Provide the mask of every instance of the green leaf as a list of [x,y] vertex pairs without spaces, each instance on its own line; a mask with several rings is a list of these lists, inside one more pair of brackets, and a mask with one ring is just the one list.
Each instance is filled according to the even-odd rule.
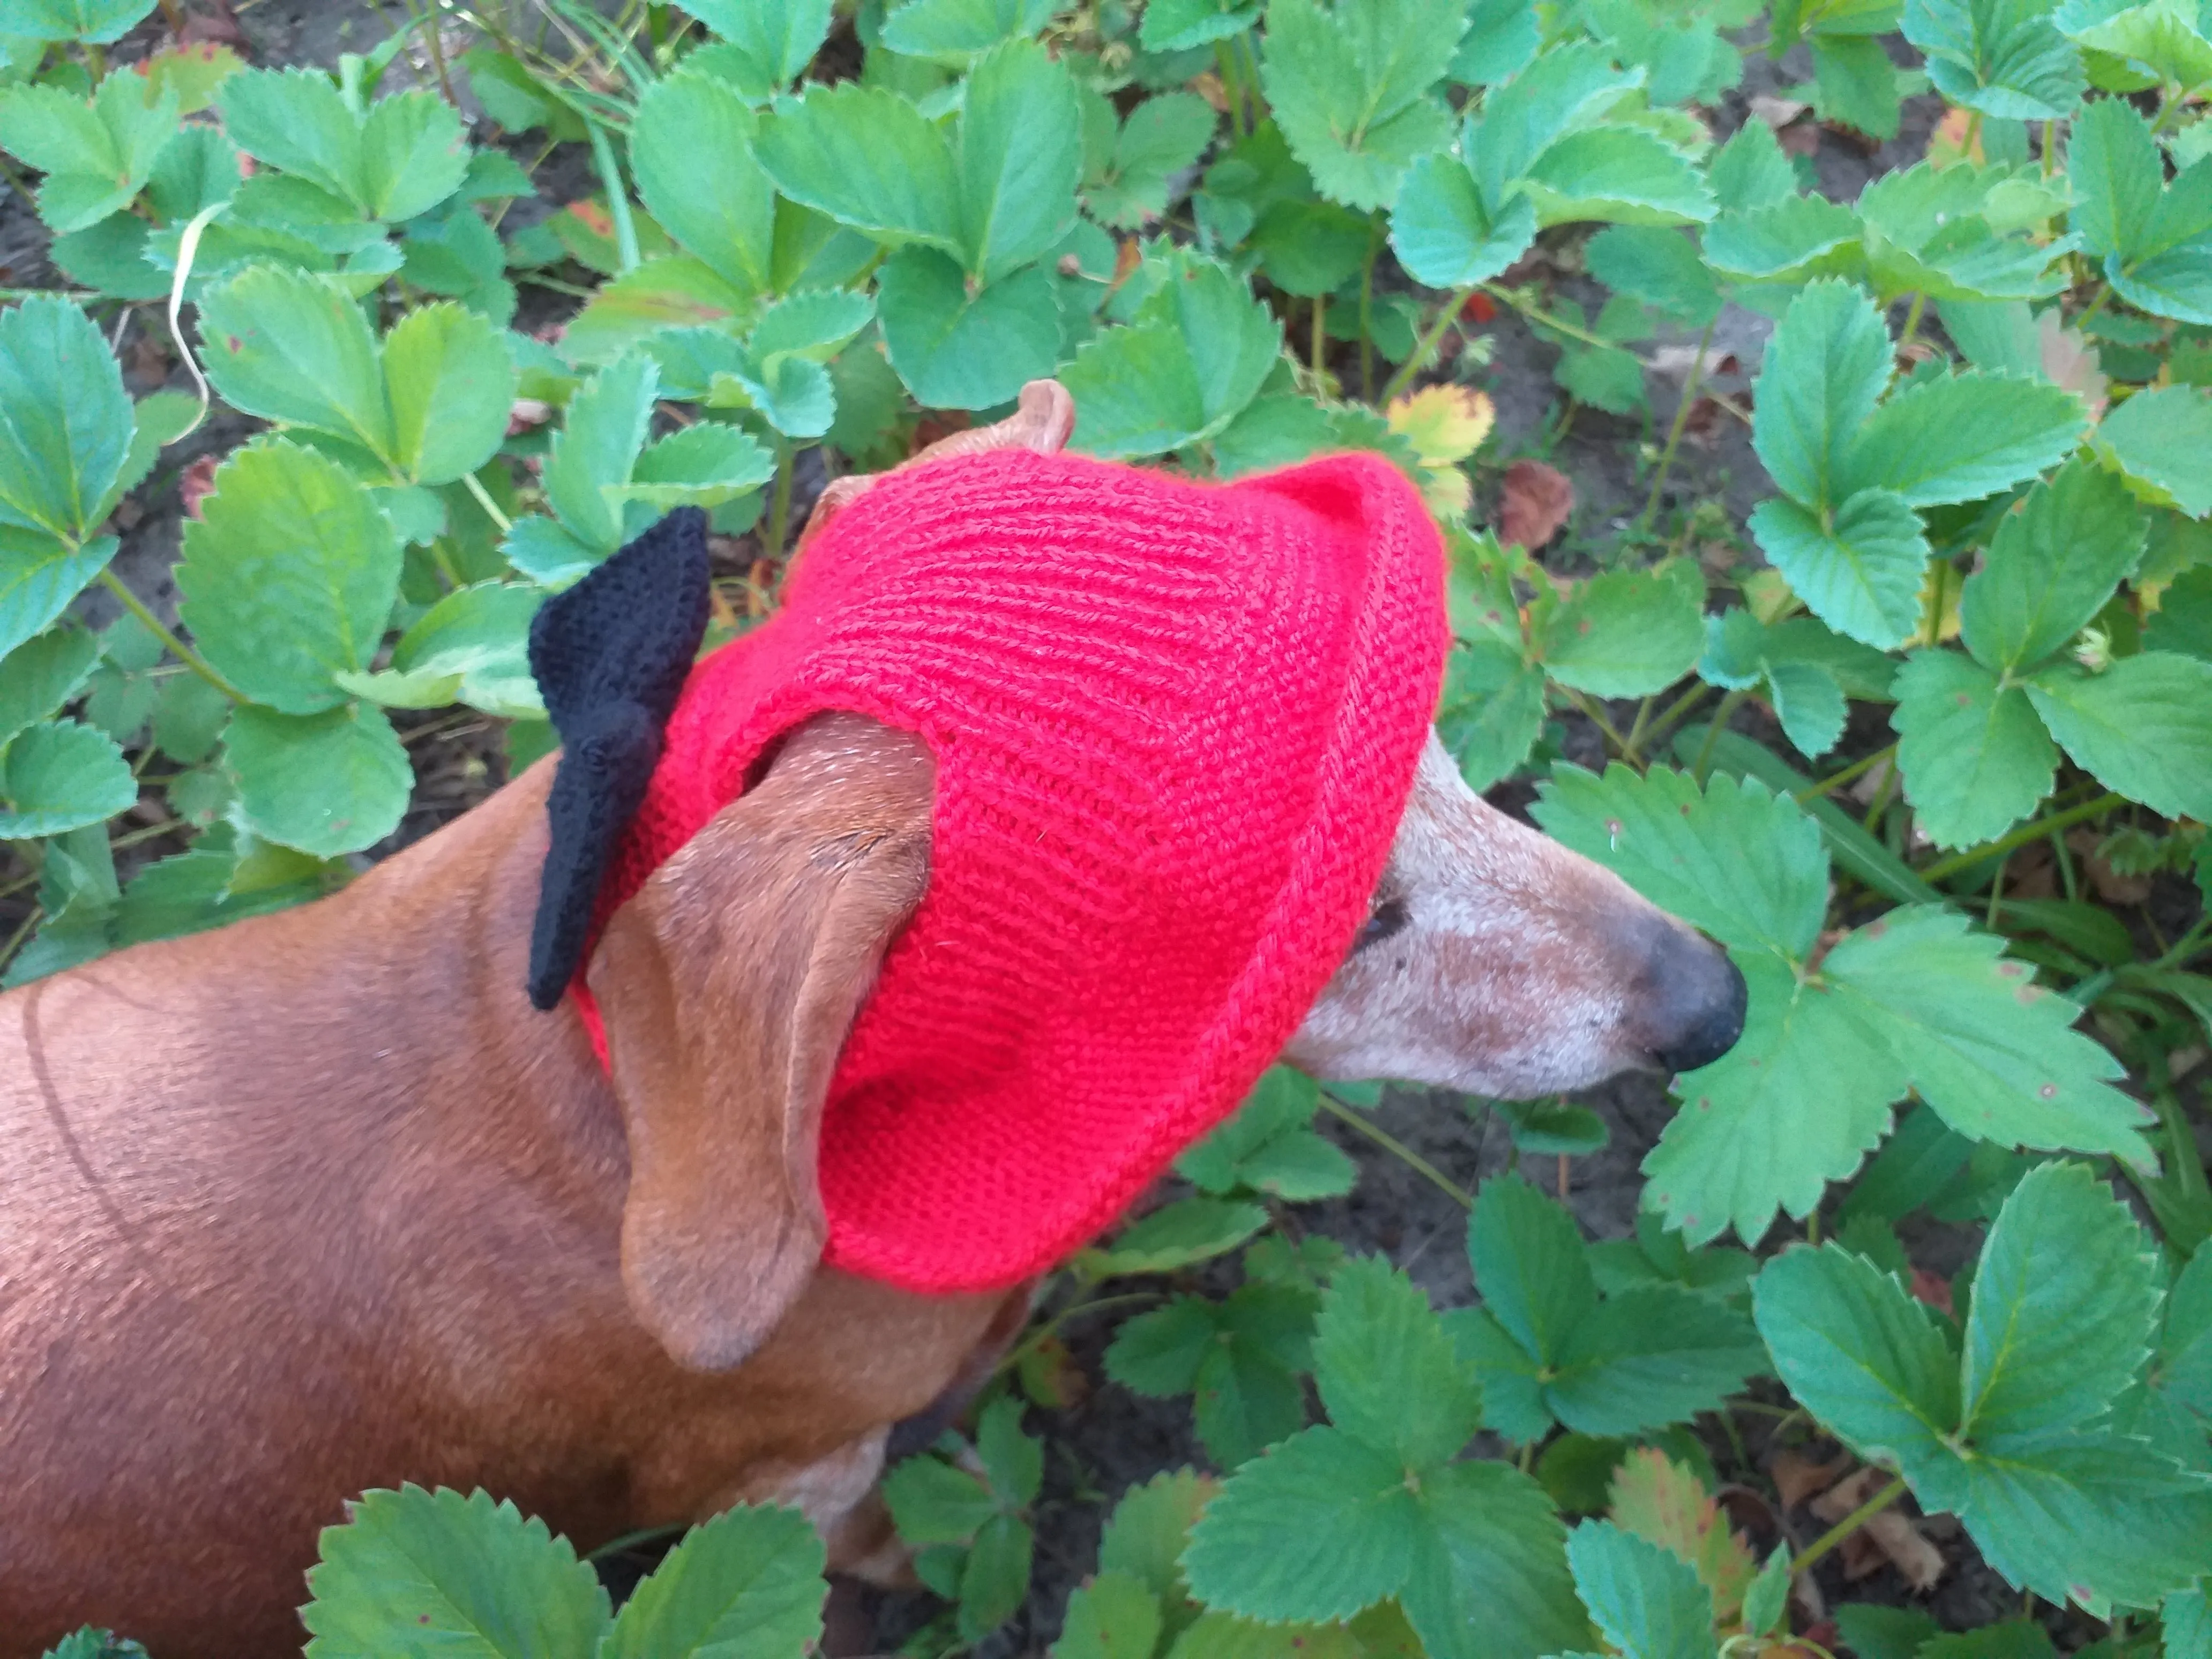
[[23,642],[0,661],[0,745],[33,723],[44,720],[77,694],[89,676],[99,656],[99,645],[92,635],[75,626],[64,626]]
[[1831,276],[1849,266],[1857,254],[1862,226],[1850,210],[1821,198],[1792,196],[1748,210],[1722,214],[1703,236],[1705,260],[1720,274],[1752,282],[1796,282]]
[[1022,270],[970,295],[958,264],[930,248],[915,246],[893,255],[878,271],[878,296],[884,347],[891,365],[916,399],[928,408],[986,409],[1011,401],[1026,381],[1051,374],[1059,350],[1061,319],[1050,278],[1037,266]]
[[335,282],[311,272],[258,264],[201,296],[199,322],[203,364],[210,380],[224,399],[247,413],[338,436],[369,457],[388,461],[397,450],[378,343],[357,303]]
[[1990,671],[1957,653],[1939,650],[1914,653],[1896,678],[1898,704],[1892,722],[1899,737],[1899,763],[1917,824],[1939,847],[1964,848],[1993,839],[2027,816],[2051,789],[2058,755],[2023,690],[2002,684]]
[[1959,1133],[2003,1146],[2110,1152],[2147,1169],[2154,1160],[2140,1133],[2148,1110],[2109,1085],[2123,1072],[2103,1047],[2072,1029],[2079,1007],[2032,984],[2027,963],[2001,958],[2002,939],[1974,931],[1958,913],[1931,905],[1899,908],[1851,933],[1830,951],[1822,975],[1850,1000],[1856,1023],[1888,1049],[1923,1099]]
[[1790,744],[1808,757],[1826,754],[1840,739],[1848,714],[1843,687],[1826,666],[1812,663],[1784,661],[1764,665],[1767,697]]
[[413,779],[404,748],[382,713],[349,706],[305,717],[279,714],[250,705],[237,709],[224,740],[225,767],[237,785],[244,826],[267,840],[326,859],[369,847],[395,830],[404,812]]
[[1036,33],[1049,19],[1054,9],[1052,0],[908,0],[884,20],[881,39],[890,52],[932,59],[957,68],[1001,43]]
[[1524,194],[1515,194],[1492,212],[1467,164],[1445,155],[1433,155],[1422,158],[1412,167],[1399,192],[1391,214],[1390,243],[1407,272],[1424,284],[1445,289],[1467,287],[1498,276],[1532,246],[1538,226],[1534,202]]
[[714,507],[757,489],[774,477],[775,462],[771,453],[738,428],[702,420],[650,446],[638,456],[628,483],[605,487],[605,493],[617,501],[641,501],[659,514],[684,505]]
[[1848,283],[1813,282],[1793,301],[1770,341],[1755,392],[1754,447],[1780,489],[1794,501],[1815,510],[1828,507],[1849,492],[1838,484],[1850,471],[1850,455],[1889,379],[1891,343],[1887,330],[1864,292]]
[[2014,670],[2033,665],[2062,647],[2097,616],[2141,556],[2148,523],[2117,478],[2077,461],[2030,490],[2020,511],[2005,514],[1990,541],[1982,568],[1966,579],[1960,600],[1960,636],[1978,661],[1992,670]]
[[1893,647],[1909,636],[1918,623],[1920,593],[1929,550],[1918,517],[1901,498],[1886,489],[1863,489],[1843,502],[1827,519],[1790,500],[1775,498],[1759,503],[1748,524],[1761,550],[1817,617],[1837,631],[1881,650]]
[[57,235],[85,229],[127,205],[151,176],[157,156],[177,129],[177,100],[173,90],[165,88],[149,104],[147,82],[137,77],[106,81],[88,101],[51,85],[19,84],[0,94],[0,146],[46,175],[38,194],[39,216]]
[[227,78],[216,98],[229,138],[258,159],[343,200],[368,218],[394,222],[414,218],[459,190],[468,170],[468,151],[458,112],[436,94],[423,91],[405,92],[380,100],[356,118],[330,77],[317,70],[249,70]]
[[833,87],[811,85],[803,99],[763,122],[755,153],[783,194],[895,247],[915,241],[956,257],[963,252],[962,185],[952,147],[941,130],[908,100],[888,89],[848,81]]
[[1074,1261],[1079,1274],[1092,1280],[1121,1274],[1170,1271],[1221,1255],[1245,1242],[1267,1224],[1267,1212],[1255,1204],[1206,1198],[1181,1200],[1150,1213],[1121,1231],[1108,1246],[1085,1250]]
[[2047,669],[2027,685],[2027,694],[2052,734],[2072,759],[2111,788],[2166,816],[2212,819],[2212,662],[2164,653],[2148,653],[2116,660],[2101,674],[2089,674],[2067,665]]
[[1919,1608],[1883,1607],[1869,1603],[1849,1603],[1834,1610],[1845,1642],[1861,1659],[1915,1659],[1923,1644],[1942,1633],[1935,1620]]
[[1730,1226],[1747,1242],[1757,1242],[1780,1210],[1802,1218],[1820,1203],[1826,1182],[1849,1177],[1890,1127],[1889,1104],[1906,1088],[1904,1070],[1834,992],[1799,983],[1788,963],[1774,955],[1736,957],[1750,988],[1745,1032],[1729,1056],[1675,1080],[1684,1103],[1642,1167],[1649,1178],[1645,1199],[1693,1243],[1709,1240]]
[[1909,1477],[1951,1455],[1945,1441],[1959,1419],[1958,1363],[1929,1310],[1911,1298],[1893,1278],[1865,1259],[1828,1243],[1815,1249],[1795,1249],[1768,1262],[1753,1285],[1753,1316],[1785,1386],[1824,1424],[1864,1457],[1895,1460]]
[[1267,1071],[1237,1113],[1176,1159],[1176,1170],[1206,1193],[1222,1196],[1243,1190],[1268,1193],[1294,1201],[1340,1195],[1352,1188],[1357,1168],[1340,1150],[1312,1131],[1311,1123],[1318,1107],[1318,1087],[1310,1078],[1279,1065]]
[[1766,1370],[1765,1358],[1748,1322],[1733,1310],[1686,1291],[1657,1287],[1626,1291],[1607,1298],[1567,1335],[1552,1378],[1544,1384],[1544,1404],[1559,1420],[1577,1431],[1598,1436],[1646,1432],[1721,1407],[1727,1397],[1741,1390],[1747,1378]]
[[1692,240],[1670,228],[1616,223],[1596,234],[1584,246],[1585,261],[1589,272],[1611,288],[1693,325],[1703,326],[1717,316],[1721,301],[1713,277]]
[[681,70],[651,85],[640,99],[629,136],[630,157],[640,194],[653,217],[684,247],[743,295],[757,295],[770,289],[775,223],[775,187],[752,153],[758,124],[752,112],[726,83],[696,70]]
[[1799,186],[1794,169],[1770,126],[1763,123],[1747,123],[1714,154],[1709,167],[1709,184],[1723,214],[1747,213],[1773,207],[1795,198]]
[[1270,0],[1263,42],[1261,79],[1270,108],[1291,149],[1328,198],[1362,210],[1389,208],[1410,164],[1449,143],[1450,118],[1430,93],[1447,71],[1467,21],[1462,0],[1360,0],[1325,9],[1315,0]]
[[155,0],[12,0],[6,10],[6,32],[43,42],[81,40],[98,44],[112,43],[152,11]]
[[1885,489],[1915,507],[1977,500],[2037,475],[2072,451],[2085,425],[2085,411],[2074,394],[2044,381],[1968,372],[1917,379],[1883,403],[1862,425],[1834,488],[1844,497],[1867,489]]
[[1069,1594],[1060,1638],[1049,1650],[1049,1659],[1152,1659],[1162,1633],[1162,1616],[1158,1599],[1142,1582],[1124,1573],[1103,1571]]
[[1147,52],[1161,53],[1180,52],[1235,36],[1259,21],[1259,0],[1149,0],[1141,18],[1138,39]]
[[2160,79],[2192,89],[2212,79],[2212,45],[2201,32],[2197,9],[2165,0],[2153,0],[2148,4],[2128,4],[2125,0],[2069,0],[2056,12],[2052,21],[2063,33],[2088,51],[2123,58]]
[[1486,95],[1479,134],[1463,135],[1462,145],[1486,202],[1501,205],[1551,145],[1578,127],[1599,118],[1638,84],[1636,74],[1616,69],[1609,53],[1590,42],[1577,42],[1541,54],[1510,80]]
[[0,529],[0,645],[11,651],[53,624],[90,580],[95,579],[114,556],[118,544],[116,537],[102,537],[72,552],[38,537],[15,537]]
[[2091,441],[2100,460],[2119,472],[2140,498],[2154,505],[2172,505],[2196,519],[2212,514],[2212,477],[2200,464],[2208,445],[2212,445],[2212,391],[2189,386],[2170,386],[2137,393],[2112,410],[2094,429]]
[[1310,1364],[1314,1303],[1310,1294],[1290,1286],[1249,1283],[1218,1304],[1196,1297],[1177,1297],[1163,1309],[1138,1316],[1121,1326],[1104,1358],[1109,1376],[1124,1386],[1157,1397],[1193,1393],[1199,1437],[1217,1466],[1230,1470],[1306,1425],[1305,1393],[1298,1376]]
[[[121,471],[133,439],[132,410],[118,366],[98,330],[78,307],[57,297],[34,296],[0,313],[0,617],[7,616],[6,589],[31,578],[29,567],[83,556],[24,530],[34,528],[72,544],[98,526],[110,488]],[[0,626],[0,640],[9,648],[44,627],[50,616],[19,635]]]
[[1387,1454],[1407,1469],[1425,1469],[1448,1461],[1471,1439],[1481,1422],[1481,1393],[1438,1322],[1425,1293],[1382,1258],[1361,1256],[1340,1267],[1325,1295],[1314,1339],[1314,1373],[1322,1401],[1337,1430]]
[[2212,1251],[2201,1244],[2177,1277],[2166,1302],[2165,1327],[2157,1365],[2158,1382],[2172,1399],[2202,1416],[2212,1417]]
[[1191,1527],[1216,1489],[1217,1482],[1186,1469],[1155,1475],[1150,1481],[1131,1487],[1116,1505],[1102,1534],[1098,1561],[1100,1572],[1123,1572],[1143,1582],[1171,1611],[1185,1601],[1179,1561]]
[[404,555],[398,536],[361,484],[328,459],[281,440],[264,440],[236,452],[218,471],[199,519],[187,521],[176,583],[184,597],[180,612],[209,661],[249,697],[290,714],[312,714],[344,702],[332,673],[366,669],[378,647],[398,589]]
[[780,90],[798,78],[818,52],[829,31],[832,10],[830,0],[682,0],[681,8],[704,23],[725,43],[744,54],[768,91]]
[[1691,158],[1655,134],[1634,127],[1607,125],[1567,134],[1547,148],[1524,176],[1524,186],[1534,202],[1540,223],[1547,225],[1593,219],[1648,225],[1700,223],[1714,216],[1714,200]]
[[1075,216],[1075,191],[1081,171],[1079,117],[1073,82],[1066,68],[1048,57],[1040,45],[1024,40],[1010,41],[987,52],[969,73],[961,120],[957,163],[963,260],[969,272],[987,286],[1036,261],[1062,239]]
[[1207,1607],[1269,1622],[1342,1620],[1397,1591],[1411,1572],[1422,1525],[1418,1500],[1407,1486],[1405,1468],[1396,1459],[1332,1427],[1307,1428],[1249,1463],[1227,1480],[1194,1528],[1182,1562],[1195,1596]]
[[1815,108],[1822,118],[1852,125],[1875,139],[1886,141],[1897,136],[1899,117],[1899,94],[1897,72],[1879,42],[1869,37],[1816,33],[1810,41],[1815,76]]
[[1168,282],[1142,308],[1132,327],[1105,331],[1092,338],[1059,377],[1074,398],[1079,414],[1073,447],[1103,457],[1123,459],[1162,453],[1216,435],[1251,401],[1277,362],[1282,342],[1281,325],[1242,282],[1212,261],[1189,255],[1177,260]]
[[320,1533],[319,1564],[307,1574],[312,1600],[301,1612],[316,1658],[428,1648],[464,1659],[524,1659],[588,1654],[608,1619],[608,1598],[591,1570],[538,1518],[524,1518],[511,1503],[497,1503],[480,1490],[467,1497],[444,1488],[430,1493],[410,1484],[398,1491],[370,1490],[351,1504],[349,1522]]
[[598,1650],[599,1659],[708,1659],[740,1651],[753,1659],[799,1659],[811,1652],[822,1631],[822,1607],[826,1596],[823,1544],[811,1523],[798,1510],[740,1505],[688,1532],[624,1604]]
[[502,443],[515,392],[515,374],[501,331],[479,313],[450,304],[425,305],[408,313],[391,330],[383,344],[383,363],[394,442],[392,461],[405,477],[422,485],[454,482],[483,466]]
[[[1429,1659],[1536,1659],[1536,1656],[1571,1652],[1595,1645],[1569,1576],[1563,1528],[1550,1498],[1533,1478],[1499,1461],[1470,1460],[1430,1471],[1423,1479],[1419,1500],[1424,1531],[1399,1602]],[[1390,1654],[1414,1652],[1408,1648],[1380,1650]]]
[[883,1479],[882,1491],[901,1537],[911,1544],[967,1544],[1000,1510],[1000,1506],[983,1481],[965,1469],[957,1468],[933,1455],[915,1455],[893,1468]]
[[2087,91],[2078,52],[2051,24],[2047,6],[2028,0],[1909,0],[1902,21],[1902,33],[1925,54],[1928,71],[1936,88],[1953,103],[1992,117],[2027,120],[2065,119]]
[[0,787],[6,805],[0,812],[0,839],[18,841],[61,834],[100,823],[134,805],[139,793],[137,781],[118,747],[106,734],[76,721],[40,721],[21,732],[7,747]]
[[1692,563],[1680,561],[1659,572],[1610,571],[1592,578],[1543,617],[1535,643],[1547,673],[1555,681],[1604,697],[1642,696],[1660,691],[1692,671],[1704,649],[1703,584]]
[[2151,219],[2157,210],[2164,170],[2148,124],[2123,100],[2094,100],[2072,125],[2068,159],[2068,179],[2075,198],[2068,222],[2089,254],[2122,258],[2143,245]]
[[565,530],[600,558],[615,552],[624,542],[624,514],[612,492],[627,484],[647,434],[658,381],[654,363],[645,356],[631,355],[594,374],[570,399],[562,430],[551,439],[542,477],[546,499]]
[[1030,1525],[1016,1516],[998,1515],[982,1526],[969,1550],[961,1572],[958,1612],[958,1628],[969,1641],[975,1641],[996,1629],[1018,1611],[1028,1592],[1033,1560],[1034,1536]]
[[1118,128],[1109,163],[1085,180],[1083,195],[1093,216],[1106,225],[1132,229],[1161,216],[1167,210],[1170,179],[1195,163],[1212,138],[1218,119],[1212,107],[1194,94],[1177,92],[1151,97],[1138,106]]
[[1532,1358],[1547,1364],[1563,1351],[1569,1332],[1597,1305],[1597,1293],[1577,1224],[1563,1206],[1546,1200],[1517,1175],[1485,1181],[1469,1219],[1468,1249],[1476,1284],[1491,1314]]
[[1981,1443],[2085,1426],[2103,1414],[2148,1358],[2160,1300],[2154,1261],[2133,1218],[2084,1165],[2056,1162],[2030,1171],[2006,1201],[1979,1258],[1965,1333],[1960,1435]]
[[2159,596],[2159,609],[2144,622],[2141,642],[2145,651],[2172,652],[2212,661],[2212,566],[2185,572],[2169,584]]
[[1826,915],[1828,868],[1817,826],[1791,801],[1753,781],[1715,776],[1703,792],[1686,774],[1657,766],[1642,778],[1617,763],[1601,777],[1573,767],[1557,767],[1532,811],[1540,826],[1562,843],[1609,866],[1646,897],[1734,948],[1801,961],[1812,946]]
[[1520,650],[1493,639],[1455,647],[1448,656],[1443,691],[1435,721],[1439,736],[1471,787],[1480,792],[1519,768],[1525,762],[1541,729],[1545,711],[1545,678],[1542,669],[1525,664]]
[[1591,1521],[1575,1528],[1569,1536],[1566,1552],[1577,1589],[1595,1625],[1609,1644],[1630,1659],[1711,1659],[1717,1653],[1712,1595],[1690,1565],[1664,1548],[1605,1521]]

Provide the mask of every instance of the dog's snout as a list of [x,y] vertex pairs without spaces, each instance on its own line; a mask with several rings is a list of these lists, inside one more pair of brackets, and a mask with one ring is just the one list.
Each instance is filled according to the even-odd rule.
[[1650,1024],[1654,1058],[1668,1072],[1692,1072],[1723,1056],[1735,1044],[1743,1029],[1748,992],[1743,975],[1723,950],[1677,923],[1665,925],[1650,953],[1648,973],[1653,1000]]

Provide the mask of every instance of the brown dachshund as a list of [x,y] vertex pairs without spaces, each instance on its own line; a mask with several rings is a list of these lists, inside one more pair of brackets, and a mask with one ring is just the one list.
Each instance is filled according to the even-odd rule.
[[[796,1503],[823,1528],[836,1568],[882,1573],[899,1561],[873,1492],[891,1427],[977,1387],[1026,1318],[1029,1293],[922,1297],[823,1267],[792,1243],[823,1237],[812,1167],[819,1109],[847,1030],[929,878],[933,763],[918,740],[855,716],[827,714],[793,733],[761,781],[659,869],[611,920],[587,969],[609,1034],[610,1079],[568,1005],[541,1016],[523,994],[552,763],[541,763],[461,819],[319,902],[198,937],[138,946],[0,997],[0,1659],[19,1659],[88,1620],[137,1637],[161,1659],[242,1659],[297,1650],[303,1572],[350,1494],[403,1481],[492,1490],[588,1547],[630,1528],[702,1519],[739,1499]],[[1741,1024],[1742,983],[1722,952],[1598,869],[1483,804],[1431,738],[1367,927],[1285,1055],[1307,1071],[1522,1095],[1581,1086],[1632,1065],[1695,1066],[1726,1048]],[[683,1369],[659,1341],[693,1319],[763,1334],[750,1358],[719,1375]],[[1050,387],[1006,426],[959,441],[1057,448],[1067,434],[1065,394]]]

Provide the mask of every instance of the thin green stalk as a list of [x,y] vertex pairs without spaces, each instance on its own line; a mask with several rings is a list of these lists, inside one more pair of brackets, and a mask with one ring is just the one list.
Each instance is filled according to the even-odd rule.
[[0,950],[0,968],[4,968],[12,959],[44,915],[42,905],[34,904]]
[[1489,282],[1479,285],[1484,292],[1510,307],[1534,323],[1583,343],[1605,349],[1619,349],[1619,343],[1595,335],[1586,329],[1556,318],[1520,298],[1510,290]]
[[1802,1575],[1876,1515],[1892,1506],[1907,1490],[1906,1481],[1900,1475],[1820,1536],[1791,1563],[1793,1575]]
[[763,557],[772,561],[781,556],[784,544],[795,471],[795,450],[788,442],[779,439],[776,447],[776,474],[769,516],[761,531]]
[[1918,872],[1923,879],[1933,882],[1996,856],[2000,857],[2017,848],[2126,803],[2126,798],[2116,793],[2107,793],[2075,807],[2033,821],[1987,845],[1958,853],[1936,861]]
[[1455,323],[1468,298],[1476,291],[1474,285],[1453,291],[1430,329],[1418,339],[1413,351],[1389,380],[1378,401],[1386,405],[1406,391],[1413,380],[1427,367],[1446,331]]
[[1704,329],[1657,465],[1646,503],[1633,528],[1631,535],[1642,535],[1652,524],[1702,379],[1705,357],[1717,319],[1717,311]]
[[1748,690],[1731,690],[1724,696],[1708,727],[1692,769],[1693,775],[1701,788],[1705,783],[1709,775],[1713,754],[1720,732],[1724,730],[1735,710],[1749,696]]
[[994,1376],[1006,1374],[1017,1367],[1022,1359],[1058,1333],[1070,1321],[1078,1316],[1158,1302],[1160,1291],[1137,1291],[1106,1297],[1091,1297],[1072,1304],[1040,1325],[1031,1328],[1021,1342],[1007,1352],[994,1370]]
[[1322,1108],[1406,1164],[1463,1207],[1472,1209],[1474,1195],[1453,1182],[1402,1142],[1323,1091],[1318,1096]]
[[180,661],[234,703],[249,701],[171,631],[154,614],[111,570],[103,568],[97,579],[124,606]]
[[503,536],[512,530],[512,520],[493,499],[477,477],[472,473],[464,473],[461,480],[480,507],[493,522]]
[[1637,751],[1648,726],[1656,705],[1656,696],[1647,696],[1641,700],[1626,738],[1621,757],[1626,761],[1634,764]]
[[1228,109],[1230,128],[1232,139],[1245,137],[1244,103],[1240,76],[1231,42],[1224,39],[1215,42],[1217,70]]
[[1827,794],[1840,787],[1852,781],[1882,762],[1893,757],[1899,745],[1894,743],[1844,768],[1806,789],[1796,793],[1793,798],[1801,804]]
[[1655,745],[1665,737],[1684,715],[1710,694],[1711,688],[1699,680],[1693,683],[1656,717],[1646,734],[1647,740]]
[[1373,399],[1372,300],[1374,271],[1381,245],[1381,228],[1379,222],[1370,226],[1370,241],[1362,271],[1358,317],[1360,335],[1359,349],[1361,391],[1363,398],[1371,403]]
[[2041,173],[2045,179],[2051,177],[2056,171],[2056,120],[2047,120],[2043,123],[2040,149]]
[[2084,328],[2103,308],[2111,297],[2112,292],[2109,282],[2100,282],[2088,306],[2075,320],[2074,326],[2079,329]]
[[1576,708],[1595,724],[1618,755],[1626,756],[1629,742],[1617,731],[1599,702],[1585,694],[1571,688],[1563,688]]
[[2002,907],[2004,879],[2010,854],[2007,854],[2000,862],[1998,869],[1991,881],[1989,901],[1984,919],[1984,929],[1993,933],[1997,931],[1999,914]]
[[1327,295],[1318,295],[1313,299],[1310,353],[1310,368],[1318,392],[1324,374],[1325,327]]
[[636,268],[641,260],[635,228],[620,171],[602,124],[587,114],[584,118],[597,170],[606,191],[617,246],[619,270],[624,274]]
[[1916,292],[1908,313],[1904,331],[1897,349],[1901,353],[1915,341],[1926,303],[1925,292]]

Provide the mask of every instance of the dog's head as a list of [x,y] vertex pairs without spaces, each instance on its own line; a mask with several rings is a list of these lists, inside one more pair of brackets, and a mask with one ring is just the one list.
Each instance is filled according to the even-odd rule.
[[[816,1168],[825,1103],[840,1054],[887,951],[921,903],[929,881],[935,762],[921,738],[855,714],[818,714],[786,736],[750,787],[657,869],[609,921],[586,975],[605,1025],[610,1073],[629,1137],[632,1166],[622,1244],[624,1279],[639,1316],[678,1360],[707,1370],[736,1364],[759,1344],[820,1263],[829,1229]],[[1596,866],[1495,810],[1472,793],[1431,734],[1364,926],[1285,1051],[1290,1062],[1322,1077],[1384,1077],[1520,1097],[1582,1086],[1637,1065],[1693,1067],[1726,1050],[1741,1028],[1744,984],[1723,952]],[[964,438],[967,449],[1010,443],[1056,450],[1073,422],[1064,392],[1032,388],[1013,422]]]

